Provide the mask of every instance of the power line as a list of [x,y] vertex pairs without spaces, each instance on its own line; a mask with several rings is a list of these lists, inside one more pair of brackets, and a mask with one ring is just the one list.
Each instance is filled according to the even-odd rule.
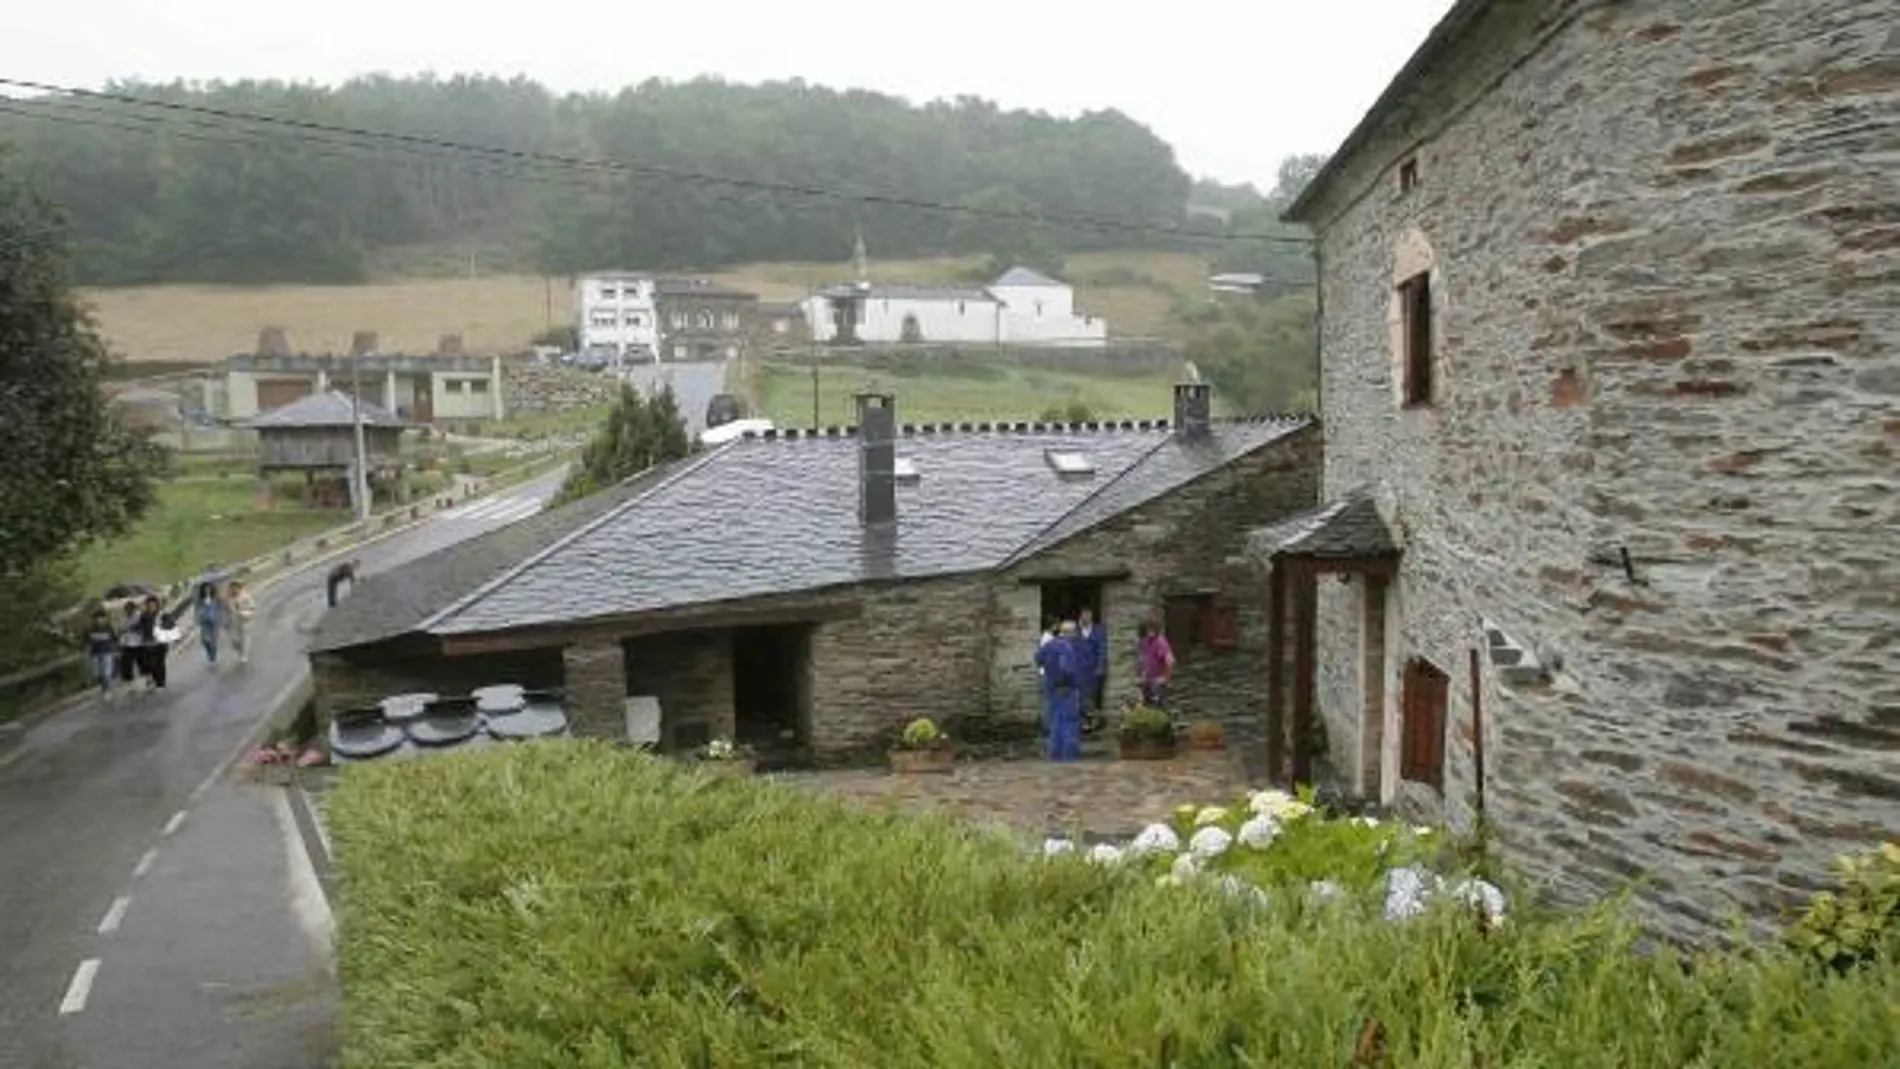
[[853,191],[711,174],[630,160],[585,157],[476,144],[429,136],[379,130],[100,91],[0,76],[0,85],[76,98],[110,101],[126,105],[312,133],[335,134],[389,144],[398,144],[508,161],[591,171],[642,175],[674,181],[814,199],[826,199],[1027,223],[1043,223],[1109,232],[1138,233],[1190,241],[1283,243],[1310,247],[1311,239],[1282,234],[1219,234],[1177,226],[945,203],[870,191]]

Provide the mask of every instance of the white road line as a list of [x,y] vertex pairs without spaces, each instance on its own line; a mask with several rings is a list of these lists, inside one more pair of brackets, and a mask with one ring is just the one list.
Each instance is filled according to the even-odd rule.
[[108,935],[116,932],[122,922],[131,902],[130,896],[120,896],[114,900],[105,916],[100,923],[97,930],[99,934]]
[[334,853],[324,821],[317,817],[315,804],[310,800],[308,792],[299,786],[295,788],[301,796],[307,813],[310,817],[319,842],[324,852],[326,862],[334,862]]
[[171,817],[161,831],[161,837],[168,837],[174,834],[184,822],[187,816],[187,811],[181,809]]
[[84,959],[79,965],[59,1006],[59,1014],[63,1016],[83,1011],[101,963],[99,958]]
[[270,792],[273,809],[284,844],[288,865],[287,878],[291,895],[291,904],[301,926],[320,955],[327,958],[332,947],[333,917],[290,806],[289,789],[275,789]]
[[133,872],[133,879],[142,878],[150,869],[157,859],[158,851],[155,847],[148,850],[142,855]]

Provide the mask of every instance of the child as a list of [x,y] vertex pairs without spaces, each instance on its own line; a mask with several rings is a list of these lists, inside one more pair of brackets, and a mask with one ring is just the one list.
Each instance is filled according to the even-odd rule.
[[84,638],[88,659],[94,679],[102,696],[107,695],[113,679],[115,658],[119,638],[106,611],[102,608],[93,612]]

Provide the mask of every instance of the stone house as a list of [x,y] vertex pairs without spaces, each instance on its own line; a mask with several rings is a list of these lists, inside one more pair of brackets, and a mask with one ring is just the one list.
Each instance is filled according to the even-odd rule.
[[702,278],[661,278],[654,281],[652,291],[659,319],[661,356],[662,360],[684,361],[736,359],[746,347],[757,317],[758,296]]
[[1308,419],[1210,420],[1206,385],[1177,386],[1175,419],[1088,424],[896,425],[893,397],[861,395],[858,427],[750,436],[640,476],[601,494],[373,577],[323,621],[311,648],[319,717],[403,691],[459,692],[495,681],[561,689],[578,733],[626,737],[631,698],[658,698],[663,744],[683,748],[717,736],[797,749],[827,762],[881,750],[910,717],[1034,721],[1039,710],[1033,655],[1042,619],[1090,606],[1111,629],[1111,697],[1134,690],[1133,634],[1142,619],[1166,619],[1181,660],[1175,692],[1183,709],[1201,717],[1260,716],[1258,683],[1267,627],[1244,550],[1247,530],[1309,509],[1318,498],[1319,428]]
[[1287,214],[1318,233],[1326,450],[1323,510],[1255,537],[1277,593],[1317,626],[1306,665],[1272,691],[1281,730],[1316,710],[1326,749],[1295,755],[1350,790],[1468,824],[1481,805],[1510,860],[1566,898],[1587,898],[1642,875],[1641,900],[1665,932],[1708,934],[1734,909],[1765,918],[1814,886],[1836,853],[1900,834],[1900,466],[1900,228],[1900,88],[1891,5],[1877,0],[1632,0],[1460,0]]

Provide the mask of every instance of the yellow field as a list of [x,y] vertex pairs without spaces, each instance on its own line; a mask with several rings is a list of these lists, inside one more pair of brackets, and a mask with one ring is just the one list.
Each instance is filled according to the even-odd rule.
[[[129,361],[206,362],[253,350],[259,330],[268,325],[286,328],[293,350],[346,352],[355,330],[375,330],[385,351],[432,351],[441,335],[459,332],[472,353],[517,351],[550,325],[566,325],[574,313],[567,282],[523,275],[470,277],[413,279],[358,286],[158,286],[84,290],[106,339]],[[1145,251],[1078,254],[1069,260],[1066,275],[1076,286],[1080,310],[1105,316],[1115,336],[1152,336],[1169,334],[1170,289],[1190,296],[1205,291],[1206,263],[1193,255]],[[844,280],[851,270],[847,264],[788,263],[751,265],[710,273],[714,278],[776,302],[802,298],[811,288]],[[977,260],[872,261],[874,279],[925,284],[954,281]]]

